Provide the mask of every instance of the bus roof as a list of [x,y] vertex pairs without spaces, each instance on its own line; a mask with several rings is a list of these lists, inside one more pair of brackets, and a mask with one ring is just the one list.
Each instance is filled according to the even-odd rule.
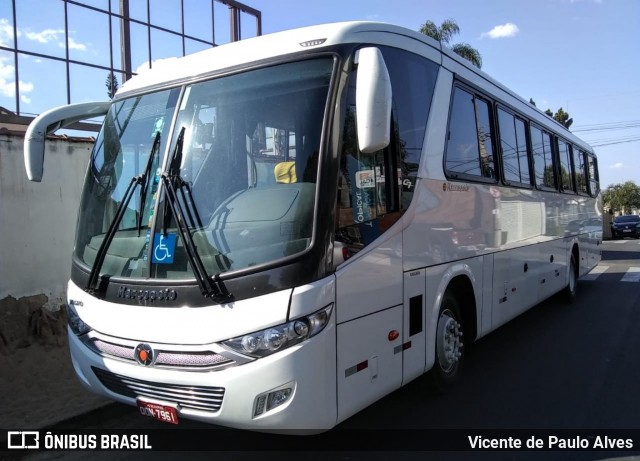
[[411,43],[415,51],[428,56],[437,63],[483,89],[504,102],[515,106],[541,125],[551,128],[558,132],[563,133],[564,137],[593,154],[593,149],[559,123],[481,70],[434,39],[419,32],[403,27],[382,22],[360,21],[349,21],[324,24],[283,31],[242,40],[207,49],[187,56],[163,59],[153,63],[153,68],[143,71],[123,84],[114,99],[129,96],[129,94],[201,79],[210,74],[279,56],[302,52],[306,50],[316,50],[344,43],[367,43],[392,45],[400,40],[403,45]]
[[129,93],[178,81],[201,78],[207,74],[253,62],[264,60],[273,57],[302,52],[306,49],[319,49],[342,43],[362,43],[372,42],[375,34],[386,33],[401,35],[415,39],[440,51],[440,43],[433,39],[418,32],[398,26],[379,22],[354,21],[333,23],[306,27],[273,33],[226,44],[204,50],[184,57],[163,59],[153,63],[153,68],[141,72],[123,84],[116,97]]

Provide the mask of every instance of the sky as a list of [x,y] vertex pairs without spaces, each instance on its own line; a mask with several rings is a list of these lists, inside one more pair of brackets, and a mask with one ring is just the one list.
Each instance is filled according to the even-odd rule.
[[[640,184],[640,58],[640,0],[628,0],[324,0],[320,2],[285,0],[243,0],[245,4],[262,12],[262,34],[321,23],[354,20],[368,20],[388,22],[416,30],[428,19],[440,24],[444,19],[453,18],[460,27],[460,34],[453,38],[452,43],[466,42],[480,51],[485,72],[527,100],[532,97],[539,108],[556,111],[562,107],[574,120],[571,131],[592,145],[598,154],[601,187],[630,180]],[[18,38],[20,46],[34,52],[59,55],[65,51],[59,42],[63,39],[64,17],[60,0],[17,0]],[[20,112],[39,113],[48,108],[65,103],[66,93],[51,91],[50,85],[64,89],[65,67],[59,62],[24,56],[20,58]],[[109,64],[108,22],[88,16],[94,13],[71,5],[69,12],[70,58],[102,65]],[[105,71],[71,65],[71,102],[105,99]],[[185,32],[210,40],[211,33],[205,19],[211,16],[204,0],[185,0]],[[168,28],[179,27],[179,2],[175,0],[150,0],[152,20]],[[15,96],[12,59],[9,53],[0,49],[0,106],[11,107],[11,98]],[[154,34],[152,61],[181,54],[181,46],[170,34]],[[9,1],[0,0],[0,47],[12,46]],[[228,42],[228,19],[223,5],[216,4],[216,43]],[[140,40],[133,53],[134,68],[147,62],[145,35],[133,29],[134,40]],[[106,9],[109,1],[116,7],[118,0],[82,0],[96,7]],[[253,36],[251,17],[243,15],[243,36]],[[142,13],[146,0],[131,0],[133,15]],[[207,46],[191,40],[187,45],[187,53],[202,49]],[[89,81],[100,82],[94,85],[82,84]],[[114,48],[120,47],[116,36]],[[40,14],[29,14],[36,9]]]

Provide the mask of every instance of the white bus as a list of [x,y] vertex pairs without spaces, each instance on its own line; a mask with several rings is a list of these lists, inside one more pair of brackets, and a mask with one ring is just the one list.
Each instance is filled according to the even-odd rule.
[[138,407],[140,412],[175,424],[183,417],[248,430],[326,430],[428,371],[443,389],[459,377],[468,345],[558,291],[575,298],[578,279],[600,261],[600,235],[584,228],[600,218],[597,161],[592,149],[549,117],[429,37],[407,29],[381,23],[349,22],[292,30],[233,43],[190,55],[136,76],[122,86],[112,101],[64,106],[43,114],[30,125],[25,144],[25,163],[30,180],[42,179],[45,134],[79,119],[106,114],[89,161],[78,218],[68,297],[70,351],[75,371],[86,388],[115,400]]

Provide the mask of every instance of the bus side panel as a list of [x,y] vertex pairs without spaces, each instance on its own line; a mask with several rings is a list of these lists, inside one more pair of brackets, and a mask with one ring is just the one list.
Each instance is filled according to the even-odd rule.
[[492,330],[510,320],[537,303],[538,299],[538,288],[541,268],[541,264],[537,255],[538,249],[534,244],[497,253],[494,256],[494,274],[492,320]]
[[[338,398],[338,422],[342,421],[401,386],[402,380],[402,334],[403,308],[402,305],[344,323],[337,326],[337,376]],[[389,334],[396,331],[399,335]]]
[[403,385],[419,376],[425,372],[426,341],[425,320],[425,289],[426,287],[425,270],[416,270],[405,273],[404,280],[404,285],[403,340],[402,344],[403,354]]
[[402,304],[403,300],[402,241],[401,227],[397,225],[392,227],[380,237],[339,267],[336,273],[336,320],[338,324],[385,309]]
[[[540,272],[538,278],[538,301],[541,302],[559,291],[566,285],[567,279],[567,262],[569,256],[563,239],[557,239],[542,243],[536,247],[539,256]],[[568,252],[572,249],[568,247]]]

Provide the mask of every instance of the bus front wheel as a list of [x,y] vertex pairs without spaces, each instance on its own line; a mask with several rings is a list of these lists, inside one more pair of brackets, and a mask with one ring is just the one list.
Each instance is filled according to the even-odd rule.
[[450,292],[446,292],[443,298],[439,314],[436,333],[436,354],[434,367],[432,371],[433,381],[437,390],[443,392],[452,384],[459,379],[465,355],[465,348],[464,325],[459,302]]

